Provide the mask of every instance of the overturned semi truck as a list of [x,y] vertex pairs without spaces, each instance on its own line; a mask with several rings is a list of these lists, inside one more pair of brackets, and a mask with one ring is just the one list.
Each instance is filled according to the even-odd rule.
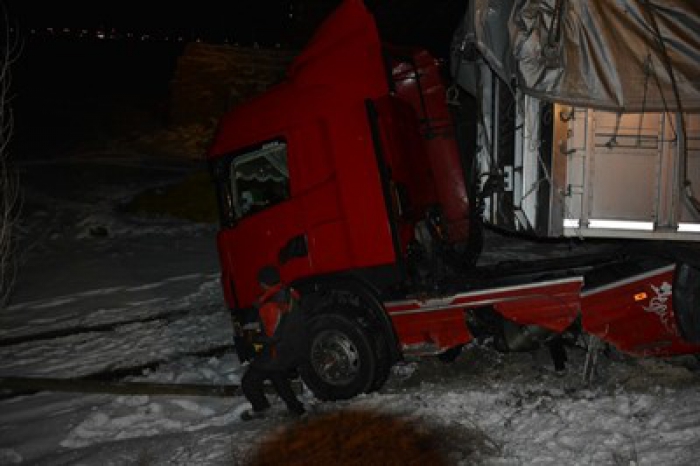
[[644,248],[607,251],[601,255],[562,256],[551,260],[483,263],[478,260],[481,244],[483,187],[473,168],[478,162],[470,124],[478,109],[467,104],[456,108],[444,64],[422,48],[388,45],[380,37],[373,17],[361,0],[346,0],[326,21],[289,68],[285,80],[263,94],[231,110],[221,120],[208,157],[219,203],[221,226],[217,239],[225,300],[232,313],[239,357],[248,358],[242,329],[256,322],[257,270],[266,265],[277,265],[283,279],[301,292],[303,310],[309,315],[309,361],[300,371],[307,386],[321,399],[343,399],[382,388],[394,363],[411,355],[449,355],[476,338],[493,337],[504,350],[522,350],[570,335],[590,341],[602,340],[631,355],[658,356],[700,352],[700,261],[693,247],[655,253]]

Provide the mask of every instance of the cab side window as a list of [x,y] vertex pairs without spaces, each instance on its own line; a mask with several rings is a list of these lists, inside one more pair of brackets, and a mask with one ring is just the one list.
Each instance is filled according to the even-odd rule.
[[266,144],[255,150],[237,156],[232,160],[230,177],[232,186],[233,204],[235,217],[239,219],[263,210],[288,199],[290,194],[289,189],[289,174],[287,162],[287,144],[282,141],[275,141]]

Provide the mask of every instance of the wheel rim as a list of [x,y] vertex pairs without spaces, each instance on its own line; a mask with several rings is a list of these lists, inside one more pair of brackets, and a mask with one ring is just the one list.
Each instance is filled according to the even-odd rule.
[[333,330],[325,330],[317,335],[313,342],[311,350],[311,362],[315,371],[324,382],[335,386],[346,385],[354,380],[359,372],[360,368],[360,358],[358,349],[348,337],[344,333]]

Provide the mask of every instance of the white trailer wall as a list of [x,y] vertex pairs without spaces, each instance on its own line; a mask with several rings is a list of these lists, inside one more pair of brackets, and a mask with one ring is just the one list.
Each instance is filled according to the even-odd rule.
[[[657,239],[700,240],[700,216],[688,201],[684,191],[685,167],[679,115],[663,113],[633,113],[619,114],[590,109],[558,105],[551,107],[552,126],[542,126],[542,107],[537,99],[527,96],[518,96],[513,164],[499,167],[505,179],[502,192],[497,192],[486,201],[485,220],[493,225],[539,236],[616,237]],[[700,114],[685,114],[687,136],[687,178],[693,187],[700,187]],[[542,141],[551,137],[551,157],[543,153]],[[515,223],[504,224],[502,218],[515,218]],[[483,149],[479,156],[483,160],[489,158]]]
[[[564,211],[561,220],[564,236],[592,236],[695,240],[700,240],[700,217],[689,203],[683,191],[685,178],[681,176],[684,160],[681,132],[681,120],[678,115],[662,113],[636,113],[618,114],[600,111],[557,106],[556,113],[570,119],[564,122],[560,116],[556,124],[562,127],[554,131],[567,136],[557,141],[554,156],[555,162],[566,166],[566,177],[563,182]],[[688,173],[687,177],[694,187],[700,186],[700,117],[696,114],[686,114]],[[550,229],[556,233],[559,212],[552,212]]]

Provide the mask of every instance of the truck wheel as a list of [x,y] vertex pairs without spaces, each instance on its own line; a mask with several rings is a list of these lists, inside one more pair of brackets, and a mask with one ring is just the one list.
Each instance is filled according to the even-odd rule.
[[356,320],[337,314],[321,314],[310,321],[310,342],[309,363],[302,368],[301,374],[304,381],[318,399],[325,400],[334,400],[347,399],[370,390],[374,381],[377,361],[370,335]]
[[369,390],[370,392],[378,390],[382,387],[389,377],[391,370],[392,364],[389,347],[385,337],[381,331],[377,330],[374,333],[374,338],[376,361],[376,368],[373,380]]

